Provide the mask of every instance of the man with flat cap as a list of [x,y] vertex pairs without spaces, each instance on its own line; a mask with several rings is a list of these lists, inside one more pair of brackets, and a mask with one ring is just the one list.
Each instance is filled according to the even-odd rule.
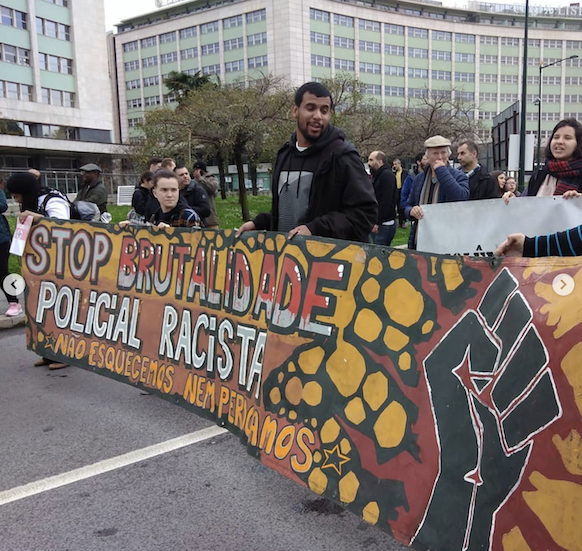
[[85,201],[94,203],[98,206],[101,213],[102,214],[107,211],[107,202],[108,196],[107,191],[103,183],[101,182],[100,177],[102,170],[98,165],[91,163],[81,166],[80,170],[82,175],[83,183],[79,190],[76,198],[74,202],[81,201]]
[[416,235],[418,222],[423,216],[422,205],[449,202],[464,201],[469,198],[469,185],[467,175],[463,172],[454,168],[449,165],[449,158],[451,154],[450,141],[442,136],[436,135],[426,140],[424,144],[426,149],[426,156],[428,160],[428,166],[416,176],[413,182],[411,191],[404,209],[406,217],[413,221],[408,244],[409,249],[416,249]]

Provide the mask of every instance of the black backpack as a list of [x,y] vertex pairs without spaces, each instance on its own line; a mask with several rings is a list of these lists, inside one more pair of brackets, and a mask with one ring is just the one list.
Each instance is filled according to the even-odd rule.
[[57,190],[51,189],[46,195],[39,209],[39,213],[45,216],[47,215],[46,208],[47,202],[53,198],[58,198],[62,199],[68,203],[70,208],[70,220],[99,221],[101,216],[100,210],[96,204],[86,201],[78,201],[73,203],[63,194]]

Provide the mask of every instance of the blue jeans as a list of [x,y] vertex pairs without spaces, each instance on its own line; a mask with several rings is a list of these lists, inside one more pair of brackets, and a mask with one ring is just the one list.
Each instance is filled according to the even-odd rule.
[[386,246],[390,246],[396,232],[396,223],[390,225],[379,225],[377,233],[370,233],[370,239],[372,244]]

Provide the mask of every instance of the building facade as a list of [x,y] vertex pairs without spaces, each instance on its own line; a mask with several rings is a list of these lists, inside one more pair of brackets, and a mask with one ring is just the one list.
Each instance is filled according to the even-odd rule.
[[[197,1],[171,2],[157,11],[122,22],[110,42],[110,57],[116,68],[117,84],[115,88],[117,129],[120,140],[126,142],[136,135],[135,127],[142,119],[145,110],[173,101],[163,86],[163,79],[172,70],[218,75],[225,84],[243,80],[248,83],[267,73],[287,78],[294,86],[311,79],[329,78],[346,72],[363,82],[365,92],[383,107],[413,105],[429,94],[447,94],[474,105],[469,114],[489,128],[494,116],[520,98],[524,41],[524,16],[519,6],[469,2],[464,9],[447,7],[438,2],[334,0],[247,0],[212,2]],[[527,131],[537,132],[540,61],[546,64],[574,55],[581,56],[544,69],[542,75],[542,139],[546,138],[557,121],[565,117],[582,118],[582,12],[580,6],[560,9],[531,8],[527,57]],[[481,139],[489,140],[490,130],[483,130]]]
[[49,175],[74,170],[86,162],[99,162],[105,169],[119,148],[113,144],[113,129],[112,100],[107,57],[103,0],[0,0],[0,171],[8,173],[15,169],[34,167]]

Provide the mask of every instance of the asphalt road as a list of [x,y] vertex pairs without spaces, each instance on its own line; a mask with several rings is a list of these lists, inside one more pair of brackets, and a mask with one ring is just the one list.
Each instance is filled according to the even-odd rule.
[[[50,489],[42,488],[46,479],[214,426],[196,415],[136,389],[75,367],[52,372],[32,365],[37,357],[25,348],[24,328],[0,331],[0,370],[2,378],[0,406],[0,551],[148,551],[213,550],[260,551],[400,551],[405,549],[387,534],[261,465],[248,455],[236,437],[226,433],[148,459]],[[7,502],[7,490],[20,489],[15,501]],[[41,491],[30,489],[21,487],[40,480]]]

